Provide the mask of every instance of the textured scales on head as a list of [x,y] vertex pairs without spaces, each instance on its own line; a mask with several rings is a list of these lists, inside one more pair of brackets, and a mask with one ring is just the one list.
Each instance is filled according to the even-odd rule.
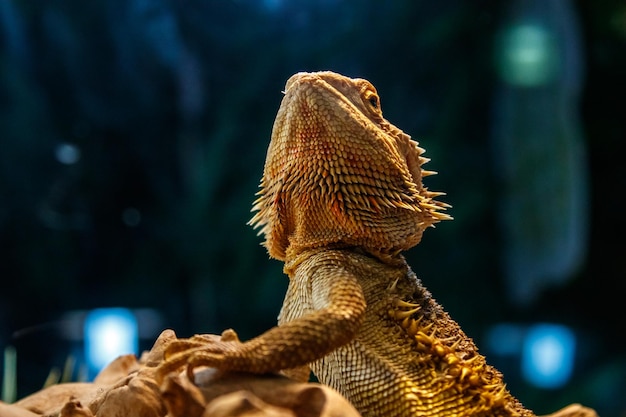
[[409,136],[383,118],[378,95],[374,86],[364,79],[352,79],[332,72],[296,73],[287,81],[282,102],[274,124],[258,198],[252,208],[256,213],[249,223],[265,235],[265,246],[272,257],[282,260],[309,249],[333,246],[356,246],[375,253],[394,254],[417,245],[425,229],[437,222],[452,218],[443,212],[448,205],[433,199],[443,193],[432,192],[422,185],[422,177],[435,173],[421,168],[429,160],[422,156],[423,150]]

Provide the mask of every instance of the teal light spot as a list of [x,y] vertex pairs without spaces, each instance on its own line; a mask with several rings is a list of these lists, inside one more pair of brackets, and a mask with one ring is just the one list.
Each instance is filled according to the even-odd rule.
[[528,87],[543,85],[551,81],[556,74],[557,65],[557,52],[550,33],[541,26],[529,24],[522,24],[509,27],[503,34],[498,55],[498,70],[502,79],[506,82],[515,86]]

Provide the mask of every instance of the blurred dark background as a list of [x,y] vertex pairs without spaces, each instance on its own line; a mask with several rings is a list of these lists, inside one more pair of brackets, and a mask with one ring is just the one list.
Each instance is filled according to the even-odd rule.
[[[246,340],[274,325],[287,284],[280,262],[269,260],[255,232],[246,224],[262,170],[272,126],[286,78],[298,71],[330,70],[370,80],[380,92],[385,117],[421,142],[439,175],[425,179],[430,189],[446,191],[454,219],[426,232],[422,243],[405,255],[424,283],[505,376],[512,392],[538,413],[547,413],[574,401],[594,407],[604,416],[626,416],[626,363],[624,298],[626,294],[626,225],[621,197],[626,180],[622,150],[626,134],[626,3],[619,1],[522,0],[353,2],[337,0],[298,1],[276,0],[203,1],[140,0],[44,1],[0,0],[0,347],[17,351],[17,397],[39,390],[51,369],[63,365],[81,342],[80,318],[93,308],[123,306],[138,313],[142,349],[148,349],[162,328],[174,328],[179,336],[219,332],[231,326]],[[537,323],[554,323],[573,332],[576,342],[573,370],[565,382],[553,387],[534,386],[521,370],[524,334]]]

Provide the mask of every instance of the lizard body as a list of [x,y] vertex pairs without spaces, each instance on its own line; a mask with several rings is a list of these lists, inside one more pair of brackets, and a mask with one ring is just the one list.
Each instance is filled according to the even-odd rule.
[[[311,285],[324,289],[330,287],[331,282],[355,281],[362,291],[367,307],[361,327],[354,339],[312,364],[312,370],[319,380],[341,392],[365,416],[400,416],[461,414],[474,415],[534,415],[522,407],[506,390],[499,372],[487,365],[472,342],[442,308],[435,301],[402,259],[393,264],[381,261],[366,253],[355,253],[351,248],[302,254],[301,258],[287,263],[286,269],[292,277],[278,323],[288,322],[323,307],[324,297],[313,297],[321,290],[311,289]],[[315,282],[311,283],[309,274],[315,276]],[[292,273],[290,268],[293,264],[298,265]]]
[[248,342],[219,343],[196,337],[173,343],[160,372],[166,373],[187,362],[190,370],[203,364],[225,370],[260,373],[280,371],[307,379],[309,365],[320,381],[331,386],[350,400],[363,416],[470,415],[493,416],[534,416],[509,393],[498,371],[486,363],[471,340],[432,297],[406,263],[401,253],[418,244],[425,229],[450,217],[442,211],[449,206],[434,199],[443,193],[430,192],[422,183],[422,177],[432,174],[421,167],[429,160],[422,156],[424,151],[409,136],[383,118],[376,89],[365,79],[353,79],[331,72],[297,73],[286,82],[284,97],[275,120],[252,225],[259,228],[270,256],[285,262],[284,272],[291,278],[277,326]]

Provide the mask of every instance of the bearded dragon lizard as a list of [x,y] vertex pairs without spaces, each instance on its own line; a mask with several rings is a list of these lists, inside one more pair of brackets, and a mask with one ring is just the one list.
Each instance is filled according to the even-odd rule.
[[[191,374],[197,366],[211,366],[222,370],[261,373],[282,371],[295,378],[308,379],[310,368],[320,381],[341,392],[364,416],[470,415],[489,416],[534,416],[507,390],[500,372],[486,363],[473,342],[439,305],[408,266],[401,253],[418,244],[426,228],[451,217],[443,211],[450,206],[435,199],[443,194],[427,190],[421,179],[434,173],[423,168],[428,159],[423,156],[424,150],[404,132],[383,118],[379,97],[374,86],[364,79],[353,79],[331,72],[297,73],[287,80],[283,99],[275,121],[251,226],[260,227],[269,256],[284,262],[284,272],[291,278],[277,326],[245,343],[214,342],[200,336],[172,342],[160,371],[163,375],[187,363]],[[560,415],[596,415],[590,408],[564,409]]]

